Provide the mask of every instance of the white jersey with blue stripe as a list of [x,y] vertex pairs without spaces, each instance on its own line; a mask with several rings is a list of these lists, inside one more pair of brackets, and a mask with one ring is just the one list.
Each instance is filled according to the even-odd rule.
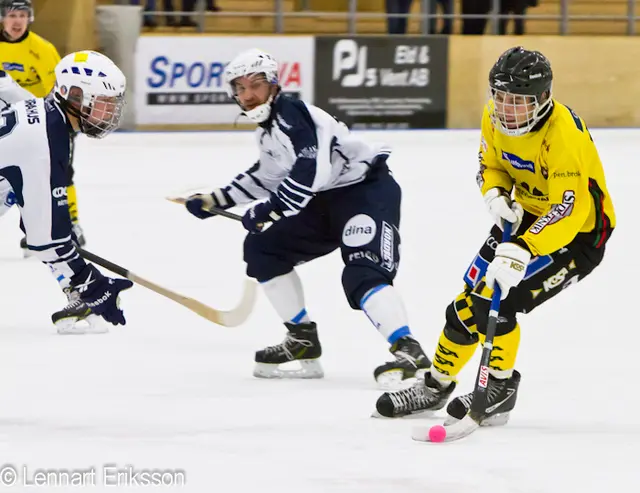
[[68,211],[67,192],[68,171],[71,141],[69,124],[65,115],[53,99],[31,98],[0,109],[0,177],[10,184],[13,194],[13,200],[20,209],[22,227],[25,233],[28,247],[39,259],[70,279],[87,265],[79,255],[72,240],[72,225]]
[[225,190],[237,204],[245,204],[257,200],[267,198],[276,203],[285,215],[294,215],[304,208],[315,195],[324,191],[350,186],[364,180],[376,156],[390,154],[387,146],[369,144],[351,133],[345,125],[318,107],[280,94],[274,102],[270,119],[255,131],[260,152],[259,159],[252,168],[237,176]]

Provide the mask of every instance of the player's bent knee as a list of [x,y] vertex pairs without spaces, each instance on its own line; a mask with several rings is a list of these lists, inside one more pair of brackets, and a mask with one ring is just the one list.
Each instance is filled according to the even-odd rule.
[[353,264],[349,264],[343,269],[342,278],[343,289],[350,305],[353,309],[360,309],[360,303],[365,294],[371,289],[382,284],[391,284],[393,280],[386,276],[379,270],[375,268],[363,265]]
[[456,313],[455,306],[455,302],[449,305],[446,310],[446,323],[443,332],[446,338],[455,343],[461,345],[472,345],[478,343],[478,336],[476,332],[471,332],[459,319]]
[[[490,301],[483,298],[475,297],[474,296],[472,309],[479,333],[486,335],[486,331],[488,320],[488,314],[490,306]],[[496,337],[508,334],[514,330],[517,324],[517,321],[515,313],[505,313],[505,310],[501,310],[499,316],[495,335]]]
[[281,256],[272,254],[268,244],[268,238],[266,235],[250,234],[246,236],[244,243],[244,260],[247,265],[247,276],[255,279],[260,282],[264,282],[278,276],[284,275],[292,270],[294,266],[292,262],[288,261]]

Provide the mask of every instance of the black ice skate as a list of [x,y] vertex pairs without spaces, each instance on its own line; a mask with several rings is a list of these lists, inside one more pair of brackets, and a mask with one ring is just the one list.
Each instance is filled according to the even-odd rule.
[[410,378],[422,378],[424,374],[431,366],[431,362],[422,349],[419,343],[411,337],[402,337],[391,346],[389,350],[395,357],[395,361],[385,363],[374,370],[374,377],[380,387],[386,389],[400,388],[403,381]]
[[60,335],[74,335],[92,333],[103,333],[108,332],[108,328],[99,316],[95,315],[87,305],[80,298],[79,293],[71,288],[65,288],[64,291],[67,296],[68,304],[61,310],[52,314],[52,321]]
[[[489,373],[489,381],[487,389],[487,394],[488,400],[484,418],[481,423],[481,426],[499,426],[508,423],[510,413],[514,408],[516,403],[518,387],[520,382],[521,375],[518,371],[514,370],[513,375],[507,379],[498,379]],[[447,408],[447,418],[444,425],[450,425],[460,420],[466,415],[470,408],[473,394],[470,393],[465,395],[457,397],[450,402]]]
[[[260,378],[302,378],[306,379],[323,378],[324,374],[319,359],[321,355],[321,346],[318,338],[316,324],[314,322],[295,324],[285,323],[288,333],[282,343],[256,352],[255,359],[256,364],[253,375]],[[282,364],[294,361],[300,362],[300,370],[278,368]]]
[[427,371],[422,379],[418,380],[412,387],[396,391],[386,392],[380,396],[376,404],[377,416],[374,412],[374,416],[379,417],[395,418],[415,414],[428,413],[442,409],[455,388],[456,383],[452,382],[446,387],[438,381]]

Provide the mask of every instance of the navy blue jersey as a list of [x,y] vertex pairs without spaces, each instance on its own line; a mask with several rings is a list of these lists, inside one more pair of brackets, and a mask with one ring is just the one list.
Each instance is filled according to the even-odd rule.
[[389,147],[382,145],[372,145],[352,134],[346,126],[318,107],[280,94],[275,101],[270,119],[255,131],[259,150],[259,158],[252,168],[237,176],[226,189],[237,204],[245,204],[258,199],[269,198],[277,203],[286,216],[298,214],[317,193],[356,184],[364,180],[374,158],[380,154],[389,154]]

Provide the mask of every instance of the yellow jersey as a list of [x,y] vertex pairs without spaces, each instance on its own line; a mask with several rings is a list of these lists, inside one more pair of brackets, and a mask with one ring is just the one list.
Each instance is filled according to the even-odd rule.
[[515,199],[525,210],[539,218],[525,231],[518,231],[516,242],[525,244],[534,256],[546,255],[564,248],[580,233],[588,233],[595,247],[603,246],[615,226],[615,214],[612,201],[607,189],[603,167],[595,145],[584,121],[569,108],[554,100],[552,112],[546,121],[539,129],[520,136],[512,137],[504,135],[492,126],[488,105],[484,110],[481,127],[480,168],[478,183],[483,194],[491,188],[500,187],[513,194]]
[[45,97],[55,85],[55,66],[60,62],[60,57],[55,47],[43,38],[36,34],[27,30],[26,34],[14,41],[9,41],[4,35],[0,36],[0,61],[2,69],[10,74],[17,83],[36,97]]

